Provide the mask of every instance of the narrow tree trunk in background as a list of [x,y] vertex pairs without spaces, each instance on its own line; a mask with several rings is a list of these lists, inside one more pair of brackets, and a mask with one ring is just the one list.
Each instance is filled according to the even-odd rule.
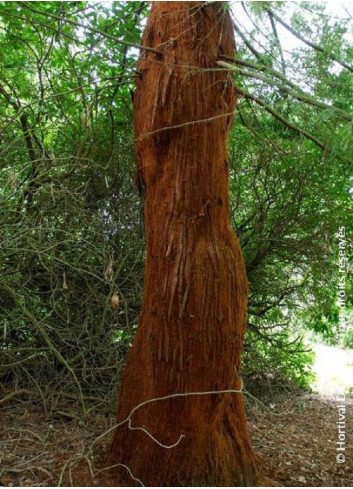
[[[229,224],[227,140],[232,121],[236,98],[231,76],[225,71],[215,69],[217,55],[234,56],[233,28],[223,1],[208,5],[203,2],[159,2],[153,3],[142,44],[158,49],[162,54],[143,52],[138,65],[139,74],[135,96],[135,127],[138,173],[145,186],[145,217],[147,248],[143,307],[136,336],[127,360],[119,397],[118,422],[126,418],[139,403],[154,398],[174,394],[239,389],[242,384],[238,376],[247,308],[247,280],[239,243]],[[110,454],[110,464],[124,464],[145,486],[213,486],[252,486],[258,483],[258,474],[247,431],[242,393],[219,393],[170,398],[146,404],[132,413],[130,429],[127,422],[116,431]],[[116,467],[116,484],[134,484],[125,466]]]

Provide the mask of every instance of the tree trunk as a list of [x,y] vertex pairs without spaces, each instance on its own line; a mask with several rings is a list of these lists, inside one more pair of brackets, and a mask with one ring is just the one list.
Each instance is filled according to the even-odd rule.
[[148,51],[143,52],[139,61],[136,93],[134,98],[136,147],[138,180],[144,185],[147,251],[143,307],[136,336],[125,367],[119,397],[118,422],[125,420],[135,407],[147,400],[177,394],[171,397],[150,402],[134,410],[129,421],[122,424],[116,431],[110,453],[110,464],[116,464],[116,481],[120,484],[134,484],[131,474],[147,486],[252,486],[258,484],[258,472],[247,432],[243,398],[241,393],[209,393],[216,391],[241,389],[239,371],[247,305],[247,279],[239,243],[229,223],[227,140],[235,109],[236,97],[231,75],[226,71],[215,68],[218,55],[234,56],[234,42],[231,21],[224,2],[175,2],[153,1],[142,44],[157,49],[161,54]]

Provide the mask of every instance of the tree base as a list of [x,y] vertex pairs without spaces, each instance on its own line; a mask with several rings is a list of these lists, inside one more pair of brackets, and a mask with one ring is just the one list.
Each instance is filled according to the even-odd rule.
[[[115,466],[113,472],[117,485],[122,486],[135,484],[137,485],[165,487],[173,486],[184,487],[203,487],[207,486],[224,487],[251,487],[263,485],[264,480],[260,476],[256,458],[251,448],[246,429],[245,415],[241,394],[222,394],[195,400],[175,400],[159,401],[158,411],[148,412],[148,408],[143,407],[143,418],[131,421],[118,428],[108,457],[110,466]],[[158,413],[157,423],[152,421]],[[198,413],[197,417],[192,415]]]

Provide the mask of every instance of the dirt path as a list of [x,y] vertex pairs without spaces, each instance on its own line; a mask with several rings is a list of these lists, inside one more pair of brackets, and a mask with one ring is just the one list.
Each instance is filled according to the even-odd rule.
[[351,443],[353,432],[353,422],[352,415],[353,399],[346,399],[346,423],[345,463],[338,463],[336,459],[338,435],[337,422],[339,418],[338,405],[343,404],[332,398],[323,398],[317,395],[312,395],[308,395],[283,397],[273,401],[270,410],[261,405],[256,409],[255,405],[250,409],[249,424],[253,443],[262,458],[262,464],[267,475],[283,486],[294,486],[325,487],[336,486],[351,487],[353,483],[353,452]]
[[[323,399],[317,395],[302,395],[289,394],[272,398],[267,407],[250,398],[248,402],[249,425],[254,446],[266,475],[284,486],[302,486],[323,487],[338,486],[351,487],[353,483],[353,460],[352,447],[348,447],[353,435],[352,399],[346,399],[346,433],[347,443],[345,452],[346,462],[341,464],[336,462],[337,422],[339,418],[337,403],[334,399]],[[64,485],[92,485],[91,469],[97,485],[109,485],[102,472],[98,473],[102,468],[99,455],[108,441],[107,439],[97,446],[91,456],[88,449],[94,439],[109,428],[114,418],[93,413],[83,420],[67,418],[64,413],[46,416],[23,403],[3,410],[0,420],[1,439],[0,458],[0,485],[7,487],[16,486],[56,486],[60,483]]]

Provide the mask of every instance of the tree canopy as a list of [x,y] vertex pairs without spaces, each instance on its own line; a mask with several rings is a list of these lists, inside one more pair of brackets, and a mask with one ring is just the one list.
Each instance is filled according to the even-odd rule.
[[[149,2],[1,2],[0,7],[0,200],[0,291],[1,357],[0,379],[7,385],[35,385],[45,404],[49,378],[54,394],[79,392],[82,405],[86,396],[112,390],[135,329],[142,297],[144,246],[143,196],[135,190],[132,109],[138,51],[149,47],[139,45]],[[229,147],[231,220],[243,248],[250,285],[248,331],[245,346],[245,373],[250,376],[279,373],[306,385],[309,358],[302,337],[310,330],[334,342],[338,327],[337,284],[337,228],[344,225],[348,238],[353,231],[349,212],[352,189],[353,119],[352,93],[353,81],[352,16],[342,5],[335,17],[323,2],[239,2],[229,5],[233,17],[237,52],[234,60],[220,53],[216,69],[231,71],[239,98]],[[120,298],[119,310],[110,308],[110,298],[116,292]],[[348,333],[344,341],[351,345]]]

